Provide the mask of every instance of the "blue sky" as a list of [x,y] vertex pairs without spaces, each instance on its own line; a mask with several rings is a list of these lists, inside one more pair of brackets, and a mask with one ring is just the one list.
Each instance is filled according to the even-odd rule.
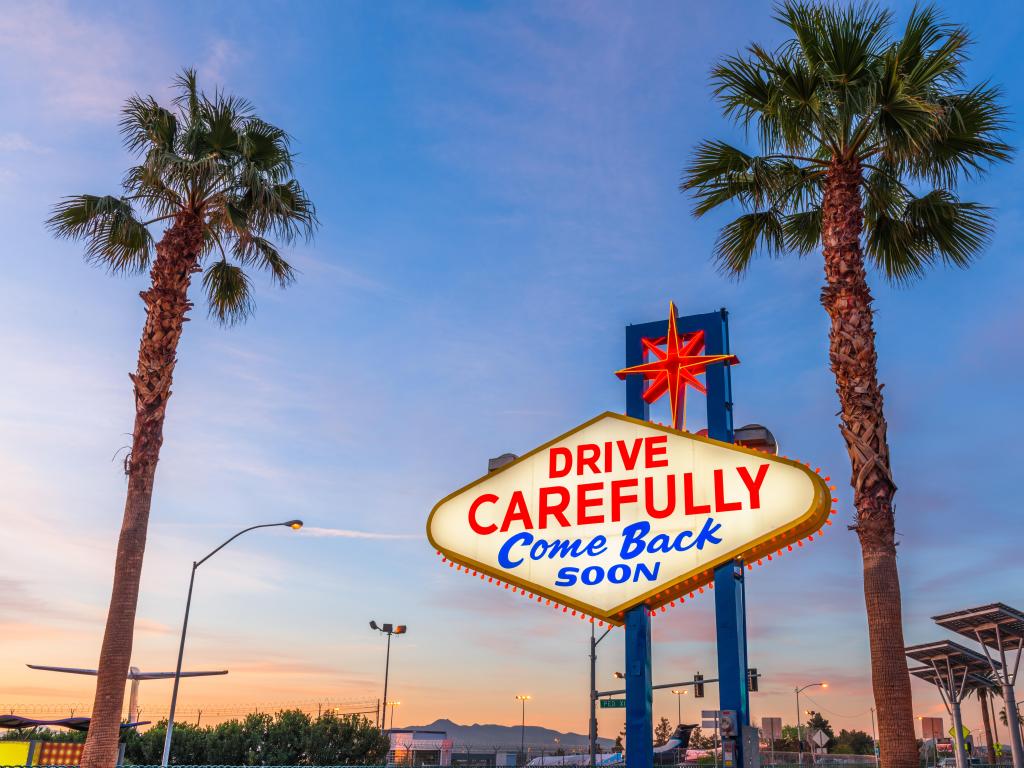
[[[115,191],[128,160],[115,130],[120,103],[134,91],[169,99],[168,83],[181,66],[196,65],[203,83],[243,95],[296,138],[300,177],[317,203],[323,225],[314,243],[291,252],[301,279],[285,292],[258,278],[257,314],[246,326],[225,331],[206,320],[200,301],[183,338],[159,474],[140,604],[135,664],[170,669],[190,563],[240,526],[299,515],[313,531],[255,533],[202,568],[186,665],[231,668],[229,678],[187,682],[182,707],[376,699],[383,665],[383,642],[366,627],[370,618],[411,626],[394,648],[392,691],[403,703],[395,722],[516,722],[515,693],[532,693],[528,720],[564,729],[586,729],[586,629],[580,624],[461,578],[440,565],[421,534],[433,502],[482,473],[489,456],[526,450],[604,410],[622,408],[624,389],[612,373],[622,362],[624,324],[663,318],[671,298],[687,313],[729,307],[734,350],[743,361],[733,374],[738,421],[769,424],[788,453],[823,465],[839,482],[842,515],[849,516],[848,463],[836,425],[834,383],[827,368],[827,319],[817,300],[822,278],[820,257],[759,262],[741,284],[719,276],[707,259],[722,215],[695,222],[675,185],[691,148],[704,136],[743,141],[710,101],[706,74],[713,60],[752,41],[776,43],[781,35],[766,3],[645,3],[342,3],[162,4],[4,4],[0,19],[0,226],[5,243],[0,289],[0,471],[5,534],[0,540],[0,704],[44,707],[92,701],[88,680],[24,672],[24,662],[92,666],[97,656],[124,490],[119,464],[132,429],[130,382],[142,319],[141,278],[113,278],[85,264],[76,245],[51,240],[43,226],[48,207],[64,193]],[[968,272],[939,270],[911,288],[892,289],[874,278],[879,351],[896,478],[900,558],[908,643],[941,637],[928,616],[985,601],[1024,604],[1014,431],[1020,420],[1022,233],[1019,166],[1013,164],[965,188],[965,195],[994,206],[999,231],[983,258]],[[753,713],[793,719],[793,684],[827,678],[832,688],[812,701],[839,727],[869,727],[868,659],[857,539],[837,524],[819,545],[754,573],[748,583],[751,660],[764,674]],[[970,75],[1003,83],[1015,121],[1024,102],[1020,15],[1006,2],[944,4],[977,38]],[[663,681],[715,670],[710,598],[656,620],[655,677]],[[599,680],[621,667],[621,638],[601,645]],[[143,689],[143,712],[165,709],[168,690],[153,682]],[[915,683],[915,713],[939,714],[937,696]],[[656,697],[656,715],[675,716],[675,701],[666,692]],[[622,714],[602,714],[602,735],[617,733]]]

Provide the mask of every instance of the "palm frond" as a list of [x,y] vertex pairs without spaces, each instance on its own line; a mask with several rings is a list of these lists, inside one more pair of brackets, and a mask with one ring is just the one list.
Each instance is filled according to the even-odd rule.
[[286,132],[259,119],[253,119],[246,122],[245,126],[239,137],[239,150],[244,159],[254,168],[271,176],[274,181],[282,181],[293,173],[293,158],[290,148],[290,138]]
[[242,268],[223,260],[219,260],[212,263],[205,271],[202,283],[206,292],[209,314],[223,324],[229,326],[243,321],[251,315],[254,309],[250,280]]
[[966,267],[979,255],[991,237],[993,224],[988,208],[975,203],[961,202],[946,190],[935,190],[919,197],[907,196],[897,210],[881,210],[870,204],[865,210],[866,252],[878,269],[892,282],[905,283],[923,275],[928,267],[938,262],[962,268]]
[[969,36],[963,27],[945,23],[937,9],[932,6],[913,9],[907,23],[903,36],[893,47],[893,51],[910,88],[918,92],[952,87],[960,84],[964,78],[963,68]]
[[754,256],[759,252],[772,257],[779,256],[785,247],[783,225],[778,212],[770,210],[746,213],[723,227],[716,242],[714,252],[715,260],[724,272],[739,276],[746,272]]
[[160,106],[151,96],[143,97],[135,95],[129,98],[122,110],[122,117],[120,123],[120,131],[126,148],[133,153],[139,153],[154,148],[163,152],[173,151],[177,135],[178,124],[176,116],[170,111]]
[[47,224],[51,232],[58,237],[84,241],[86,246],[86,256],[89,261],[102,264],[115,273],[135,273],[143,271],[148,267],[152,253],[152,237],[144,225],[136,216],[129,202],[121,198],[110,196],[78,195],[65,198],[55,206]]
[[779,96],[778,86],[756,59],[739,56],[729,56],[724,58],[712,69],[711,78],[714,96],[722,105],[724,114],[748,129],[755,126],[762,146],[769,148],[777,148],[782,135],[775,117],[775,106]]
[[819,167],[802,165],[783,157],[759,157],[751,156],[724,142],[711,141],[702,143],[697,149],[694,160],[684,171],[681,189],[693,191],[695,199],[694,214],[699,217],[722,204],[734,200],[747,210],[769,207],[784,212],[799,209],[820,199],[820,183],[823,173]]
[[252,175],[244,195],[238,202],[241,208],[247,212],[251,231],[255,233],[272,233],[286,243],[297,239],[310,238],[318,223],[314,205],[299,183],[294,179],[282,184],[267,184],[259,175]]
[[1007,112],[1002,100],[1002,90],[985,83],[963,93],[952,94],[938,101],[940,112],[936,127],[920,152],[909,159],[909,167],[913,175],[943,186],[952,187],[962,178],[973,178],[984,174],[994,163],[1011,161],[1014,153],[1013,148],[1001,139],[1008,127]]
[[233,257],[242,265],[252,265],[269,273],[276,284],[281,287],[286,287],[295,280],[295,270],[282,256],[276,247],[267,239],[254,235],[246,235],[235,239],[232,251]]
[[895,160],[908,159],[921,152],[934,135],[939,108],[934,102],[914,92],[908,86],[900,71],[900,63],[894,52],[890,51],[883,58],[883,70],[876,88],[878,113],[875,123],[879,143],[884,149],[886,156]]
[[801,255],[806,255],[818,249],[821,243],[822,211],[820,206],[812,209],[787,215],[783,218],[782,225],[785,249]]

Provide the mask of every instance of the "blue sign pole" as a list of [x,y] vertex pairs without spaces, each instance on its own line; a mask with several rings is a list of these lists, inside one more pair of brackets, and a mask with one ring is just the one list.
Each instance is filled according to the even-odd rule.
[[[744,586],[742,564],[729,562],[716,569],[714,576],[720,697],[720,709],[735,711],[738,731],[732,766],[743,766],[742,728],[749,724]],[[626,616],[626,689],[627,707],[626,738],[626,765],[630,768],[653,768],[653,735],[650,615],[647,607],[642,605],[630,610]],[[726,365],[710,365],[705,375],[708,434],[711,438],[730,443],[734,441],[730,367]],[[723,309],[717,312],[682,317],[677,319],[677,334],[686,335],[701,331],[705,333],[705,355],[729,354],[728,313]],[[663,338],[668,332],[668,320],[626,326],[626,368],[642,364],[644,360],[642,338]],[[643,400],[644,382],[640,376],[626,378],[626,415],[649,421],[649,405]]]
[[[651,653],[651,619],[647,605],[638,605],[627,612],[625,630],[626,682],[626,727],[625,764],[631,768],[653,768],[653,703]],[[626,326],[626,367],[644,363],[642,339],[664,335],[667,330],[667,321]],[[643,420],[649,420],[649,406],[643,399],[643,380],[635,376],[626,378],[626,415]]]
[[[728,768],[744,765],[742,727],[749,725],[749,705],[744,572],[742,561],[721,564],[714,572],[714,582],[720,709],[735,712],[737,732],[732,757],[723,750],[723,767]],[[708,367],[706,374],[708,434],[711,438],[730,443],[734,441],[731,383],[731,370],[729,366],[717,365]],[[718,315],[717,321],[710,321],[705,329],[705,354],[729,354],[728,314],[723,308]]]
[[625,615],[626,695],[626,727],[625,764],[631,768],[653,768],[653,707],[651,649],[651,618],[647,606],[639,605],[629,610]]

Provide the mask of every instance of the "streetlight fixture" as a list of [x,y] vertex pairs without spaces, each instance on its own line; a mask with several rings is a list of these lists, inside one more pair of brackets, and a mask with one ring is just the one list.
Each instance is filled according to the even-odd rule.
[[681,689],[672,689],[671,692],[672,694],[676,695],[677,701],[677,725],[682,723],[681,716],[681,696],[688,694],[688,689],[685,688]]
[[401,701],[392,701],[388,703],[391,708],[390,723],[389,730],[393,730],[393,724],[395,707],[401,705]]
[[[797,730],[799,758],[800,765],[802,765],[803,746],[802,733],[802,718],[800,706],[800,693],[812,687],[817,687],[828,688],[828,683],[823,681],[808,684],[794,689],[796,697],[797,725]],[[812,763],[813,761],[813,751],[812,753]]]
[[589,765],[593,768],[596,764],[597,734],[597,695],[596,674],[597,646],[611,631],[610,625],[600,637],[596,637],[594,627],[591,623],[590,652],[590,701],[588,734],[589,754]]
[[514,698],[522,703],[521,739],[521,753],[525,762],[526,753],[525,752],[525,710],[526,702],[531,699],[531,695],[516,695]]
[[247,532],[261,528],[280,527],[288,527],[294,530],[302,528],[303,524],[302,520],[295,519],[277,523],[254,525],[237,532],[201,559],[193,562],[180,641],[165,738],[161,762],[161,767],[166,768],[169,763],[169,756],[172,740],[176,702],[180,682],[184,648],[195,577],[197,568],[234,540]]
[[379,631],[387,636],[387,644],[383,702],[384,703],[378,724],[382,731],[385,729],[388,681],[390,652],[390,644],[392,635],[401,635],[407,632],[407,625],[393,625],[387,622],[379,626],[373,619],[369,623],[371,630]]

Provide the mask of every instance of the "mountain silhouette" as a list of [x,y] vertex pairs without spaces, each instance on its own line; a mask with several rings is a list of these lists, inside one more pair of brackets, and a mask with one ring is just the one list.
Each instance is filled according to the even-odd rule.
[[[444,731],[455,744],[490,748],[507,747],[511,749],[519,749],[522,732],[521,726],[511,726],[492,724],[483,724],[461,725],[447,719],[438,719],[432,723],[419,726],[405,726],[404,729]],[[525,743],[530,746],[554,750],[560,747],[564,749],[585,748],[588,744],[588,735],[570,732],[565,733],[544,727],[525,725]],[[598,747],[609,748],[613,743],[613,739],[598,738]]]

